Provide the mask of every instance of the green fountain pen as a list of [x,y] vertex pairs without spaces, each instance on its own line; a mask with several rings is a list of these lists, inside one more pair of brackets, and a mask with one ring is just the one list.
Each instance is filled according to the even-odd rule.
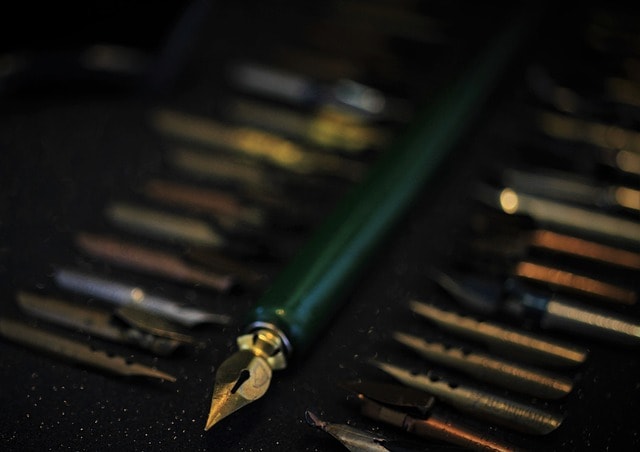
[[216,374],[211,406],[205,431],[230,414],[263,396],[269,387],[273,370],[285,368],[293,355],[300,356],[308,350],[343,302],[348,291],[386,235],[405,212],[426,182],[435,172],[448,151],[454,147],[467,128],[499,79],[534,20],[531,11],[520,11],[503,32],[498,34],[469,70],[424,111],[398,142],[382,156],[360,184],[354,187],[278,277],[249,313],[247,334],[238,338],[239,350],[222,363]]

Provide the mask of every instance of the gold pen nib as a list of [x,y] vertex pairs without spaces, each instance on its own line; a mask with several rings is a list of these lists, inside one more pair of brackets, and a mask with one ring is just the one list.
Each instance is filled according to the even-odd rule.
[[249,350],[240,350],[227,359],[221,366],[217,372],[211,406],[205,429],[208,430],[220,420],[246,405],[263,396],[269,386],[272,375],[272,370],[265,359],[256,355]]
[[286,367],[286,362],[282,346],[282,341],[279,335],[267,329],[262,329],[250,334],[238,338],[239,350],[222,363],[216,374],[215,382],[211,405],[205,429],[208,430],[221,420],[239,409],[260,398],[265,394],[270,384],[272,376],[272,370]]

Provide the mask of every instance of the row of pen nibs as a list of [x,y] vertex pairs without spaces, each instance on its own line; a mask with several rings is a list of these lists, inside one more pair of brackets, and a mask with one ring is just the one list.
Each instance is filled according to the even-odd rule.
[[[599,74],[600,79],[590,81],[591,92],[572,87],[571,80],[560,82],[551,77],[557,68],[533,64],[527,74],[527,90],[535,97],[526,105],[516,102],[516,133],[499,137],[496,147],[508,143],[519,165],[499,163],[500,167],[473,190],[475,210],[454,249],[455,261],[430,272],[440,302],[409,301],[410,313],[438,328],[436,337],[393,331],[390,336],[400,346],[427,361],[431,369],[425,372],[425,362],[404,367],[378,360],[371,363],[394,381],[351,381],[342,386],[355,393],[364,416],[426,438],[435,439],[473,450],[517,450],[518,437],[492,431],[486,424],[519,434],[546,435],[562,426],[569,394],[579,385],[576,375],[592,353],[612,347],[633,350],[640,344],[640,321],[637,304],[640,263],[640,131],[640,65],[637,29],[631,35],[614,26],[605,13],[586,28],[584,38],[596,56],[607,60],[608,64],[585,63],[584,71],[572,65],[571,74]],[[407,444],[347,425],[324,421],[309,411],[306,421],[342,440],[376,443],[383,450],[421,450],[422,444]],[[619,72],[600,74],[593,70],[595,66]],[[455,308],[442,308],[453,300]]]
[[[640,187],[638,181],[640,154],[640,103],[633,104],[631,96],[595,100],[584,93],[580,99],[583,109],[560,111],[541,105],[539,97],[529,103],[537,106],[519,127],[513,144],[520,167],[499,163],[497,182],[494,173],[472,191],[477,209],[454,249],[454,261],[444,269],[432,270],[432,280],[456,302],[463,315],[412,300],[410,310],[449,331],[486,344],[493,352],[492,356],[464,347],[452,347],[396,331],[393,338],[432,362],[466,373],[477,380],[507,389],[511,395],[525,394],[534,400],[563,398],[575,387],[571,373],[584,363],[589,353],[613,347],[633,351],[640,345],[640,321],[637,305],[640,264]],[[419,375],[386,363],[376,365],[406,385],[419,388],[461,410],[483,415],[484,419],[525,433],[546,434],[561,426],[563,415],[534,406],[512,405],[514,400],[499,400],[474,388],[446,382],[430,374]],[[528,83],[543,84],[539,79],[541,72],[537,66]],[[492,318],[495,322],[468,317],[466,312],[483,319]],[[501,143],[514,141],[504,136]],[[554,73],[553,67],[542,73]],[[565,89],[572,88],[568,80]]]
[[[437,330],[430,338],[393,330],[392,337],[396,344],[414,355],[414,362],[403,366],[377,359],[369,363],[385,376],[343,382],[339,384],[357,404],[362,415],[378,424],[392,426],[435,444],[447,443],[470,450],[489,451],[512,451],[521,450],[522,434],[532,437],[547,435],[561,426],[566,416],[561,407],[564,398],[575,389],[573,374],[588,360],[588,349],[502,322],[477,319],[449,308],[443,309],[436,304],[414,299],[408,305],[411,314]],[[358,437],[360,441],[381,444],[380,450],[394,450],[402,445],[403,450],[424,450],[425,443],[398,441],[396,436],[385,437],[383,433],[360,430],[348,425],[325,422],[309,411],[306,421],[346,443]]]
[[[81,332],[91,337],[139,348],[155,355],[168,356],[180,348],[200,345],[188,331],[199,325],[228,325],[233,317],[204,307],[204,300],[213,298],[219,308],[241,288],[254,295],[265,289],[273,272],[295,252],[297,246],[342,193],[363,177],[369,162],[387,147],[397,127],[409,121],[413,106],[406,100],[343,75],[334,79],[317,67],[317,77],[295,71],[290,63],[328,61],[329,53],[318,59],[317,50],[285,48],[280,42],[278,65],[244,59],[225,62],[228,87],[217,103],[216,112],[196,113],[173,108],[158,108],[149,113],[149,126],[162,145],[162,167],[153,175],[136,180],[120,199],[111,199],[97,214],[108,231],[79,230],[73,237],[73,246],[80,256],[78,260],[91,263],[94,271],[59,265],[53,270],[53,280],[64,296],[49,296],[25,290],[16,292],[17,305],[30,317]],[[121,375],[139,375],[174,381],[173,375],[29,325],[8,319],[1,322],[2,336],[73,361]],[[167,284],[205,294],[194,303],[184,303],[157,289]],[[364,74],[365,59],[348,58],[352,76]],[[422,28],[422,24],[405,25],[393,28],[399,34]],[[390,15],[390,19],[416,22],[420,16]],[[412,39],[441,40],[437,32],[430,37],[425,33]],[[359,14],[368,9],[365,3],[352,2]],[[119,279],[118,272],[133,274],[135,278]],[[386,17],[374,8],[370,13],[380,19]],[[344,19],[348,9],[334,12]],[[101,274],[96,268],[116,270]],[[93,302],[77,303],[78,297]],[[293,52],[295,58],[282,57]]]
[[[382,424],[389,424],[418,436],[449,443],[473,450],[516,450],[523,439],[513,435],[541,436],[560,428],[569,411],[567,398],[579,384],[577,376],[593,349],[633,348],[640,345],[640,320],[635,309],[637,294],[632,287],[621,287],[605,281],[598,270],[609,268],[617,275],[625,274],[629,283],[637,283],[640,255],[637,251],[606,240],[596,240],[550,227],[540,228],[531,218],[515,220],[503,212],[496,213],[479,206],[479,211],[456,254],[464,261],[431,271],[430,276],[438,288],[437,297],[441,303],[429,303],[416,299],[408,303],[412,314],[434,326],[439,334],[410,334],[401,330],[390,332],[393,341],[422,360],[403,367],[388,361],[377,360],[370,363],[386,375],[386,379],[348,382],[343,385],[356,395],[362,415]],[[325,422],[312,413],[307,413],[308,423],[338,437],[351,438],[355,436],[384,445],[391,451],[398,441],[343,425]],[[594,271],[587,276],[566,269],[564,256]],[[454,300],[456,308],[442,308]],[[421,450],[417,443],[407,450]],[[497,260],[495,253],[504,253]]]
[[[238,286],[264,288],[270,276],[261,271],[265,267],[272,270],[290,258],[309,230],[328,213],[336,200],[364,177],[370,162],[387,149],[394,135],[411,119],[416,104],[423,100],[417,95],[410,100],[352,79],[342,78],[332,79],[324,73],[313,76],[296,70],[273,55],[268,56],[280,63],[268,64],[262,59],[230,58],[225,67],[226,87],[213,112],[197,113],[166,107],[149,112],[149,125],[162,139],[165,165],[159,176],[148,179],[136,190],[137,202],[114,200],[104,210],[104,217],[119,230],[142,238],[180,245],[180,256],[174,256],[134,243],[88,233],[77,234],[76,244],[87,254],[114,264],[223,292]],[[317,50],[297,48],[295,55],[311,57]],[[368,6],[355,1],[352,7],[361,14]],[[405,17],[390,17],[403,21],[422,16],[415,14]],[[414,68],[402,71],[406,77],[417,74]],[[334,5],[338,10],[331,13],[341,16],[345,13],[340,5]],[[354,57],[351,65],[367,64]],[[392,28],[402,34],[407,28]],[[367,33],[385,33],[380,30],[368,30]],[[379,81],[383,78],[379,73],[374,78]],[[365,30],[352,30],[355,35]]]
[[460,251],[468,252],[476,270],[500,276],[503,294],[521,300],[517,311],[537,311],[545,323],[583,335],[619,343],[640,344],[640,324],[637,319],[638,277],[640,270],[640,79],[637,69],[640,56],[637,46],[638,33],[630,16],[596,8],[582,30],[584,50],[569,68],[552,51],[549,59],[531,64],[527,73],[524,92],[512,107],[526,113],[518,116],[512,138],[507,131],[502,138],[517,163],[498,163],[474,193],[475,199],[488,209],[479,213],[470,224],[469,239]]
[[[152,124],[163,134],[182,137],[185,143],[210,139],[230,148],[226,155],[179,146],[169,152],[170,169],[168,176],[146,179],[130,200],[111,200],[99,213],[108,226],[107,232],[79,231],[73,236],[73,245],[80,254],[80,261],[91,261],[93,267],[132,272],[150,287],[144,287],[113,275],[113,271],[104,273],[60,265],[53,269],[53,279],[60,290],[69,294],[68,298],[46,296],[37,292],[19,291],[15,299],[22,312],[33,318],[74,330],[98,339],[136,347],[158,356],[168,356],[178,350],[200,344],[186,330],[202,324],[228,325],[232,322],[231,316],[203,308],[202,300],[212,298],[219,307],[221,298],[232,301],[235,294],[258,293],[267,286],[270,274],[295,251],[295,247],[338,195],[332,188],[342,183],[341,190],[363,174],[366,162],[344,159],[336,154],[312,154],[293,142],[272,133],[246,127],[224,125],[212,119],[164,110],[153,113]],[[135,375],[176,381],[172,375],[76,341],[21,322],[5,319],[0,325],[0,334],[6,338],[84,365],[121,375]],[[188,304],[159,294],[148,288],[167,284],[204,293],[196,304]],[[74,301],[78,297],[99,301],[99,306]],[[337,180],[314,179],[316,171]],[[172,177],[178,170],[197,177]],[[224,180],[223,184],[207,183],[201,176],[217,181]]]

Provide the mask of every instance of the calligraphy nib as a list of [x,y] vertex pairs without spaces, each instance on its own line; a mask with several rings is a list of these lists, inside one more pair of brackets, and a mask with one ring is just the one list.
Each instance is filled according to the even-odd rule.
[[238,337],[239,350],[224,361],[217,371],[211,405],[205,429],[208,430],[221,420],[248,404],[262,397],[266,392],[270,384],[272,376],[272,370],[285,368],[286,364],[281,338],[273,332],[267,329],[261,329],[249,334]]

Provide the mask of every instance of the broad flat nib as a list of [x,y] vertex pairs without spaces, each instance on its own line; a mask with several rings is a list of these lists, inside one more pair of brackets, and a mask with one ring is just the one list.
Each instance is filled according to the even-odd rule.
[[222,363],[217,372],[211,405],[205,429],[208,430],[221,420],[243,407],[260,398],[265,394],[270,384],[272,376],[272,370],[281,369],[286,366],[281,337],[277,334],[270,330],[263,329],[238,338],[239,350]]

